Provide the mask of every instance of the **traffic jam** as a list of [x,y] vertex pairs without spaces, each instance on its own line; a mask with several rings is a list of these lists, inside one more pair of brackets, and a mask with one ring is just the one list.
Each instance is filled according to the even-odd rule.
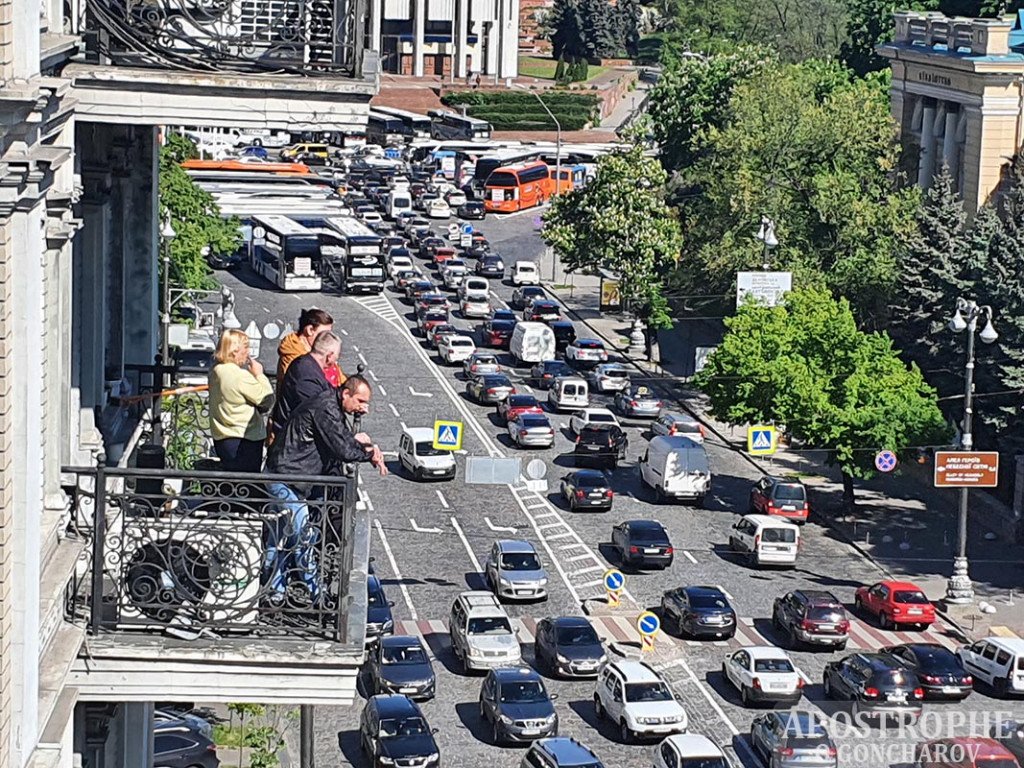
[[[729,446],[710,424],[568,310],[543,284],[538,256],[522,244],[535,234],[529,217],[501,216],[457,187],[406,163],[354,165],[343,177],[345,214],[359,226],[303,226],[337,236],[337,272],[328,278],[331,253],[321,246],[323,289],[358,281],[359,242],[380,241],[380,293],[328,299],[343,307],[346,347],[359,356],[378,389],[368,424],[375,432],[393,429],[394,478],[366,478],[360,492],[374,519],[363,709],[338,718],[342,751],[352,765],[454,765],[711,768],[739,765],[810,768],[905,765],[1012,767],[1024,754],[1024,725],[1016,722],[1010,696],[1024,692],[1024,640],[994,637],[967,645],[913,580],[885,574],[811,520],[811,496],[799,478],[766,474]],[[982,735],[961,725],[928,739],[905,727],[968,712],[989,717]],[[264,267],[258,273],[286,292],[289,270]]]

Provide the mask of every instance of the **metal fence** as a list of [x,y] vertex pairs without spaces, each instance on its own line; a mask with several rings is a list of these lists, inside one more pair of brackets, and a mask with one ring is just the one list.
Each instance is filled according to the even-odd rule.
[[[66,595],[67,619],[85,624],[91,633],[127,632],[164,633],[184,638],[253,636],[325,639],[345,643],[356,640],[348,612],[353,592],[365,591],[365,583],[353,584],[354,552],[363,527],[356,518],[356,480],[348,477],[300,477],[169,469],[126,469],[105,467],[102,461],[95,467],[65,467],[63,471],[74,476],[72,525],[89,546]],[[312,488],[303,501],[281,501],[279,484]]]

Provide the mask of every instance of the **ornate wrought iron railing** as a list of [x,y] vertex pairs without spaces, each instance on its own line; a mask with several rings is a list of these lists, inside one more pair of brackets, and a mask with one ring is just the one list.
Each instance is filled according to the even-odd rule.
[[[284,477],[226,472],[108,468],[101,463],[94,467],[66,467],[63,471],[74,475],[73,525],[89,544],[76,577],[69,585],[65,611],[69,620],[85,624],[91,633],[163,633],[192,640],[201,637],[274,637],[324,639],[344,643],[355,642],[366,617],[349,616],[352,598],[366,583],[352,577],[357,553],[364,557],[368,531],[356,508],[356,483],[352,477]],[[304,502],[278,500],[271,495],[280,483],[311,487]]]
[[216,73],[330,75],[358,76],[361,64],[355,25],[363,0],[85,0],[87,51],[100,62],[139,67]]

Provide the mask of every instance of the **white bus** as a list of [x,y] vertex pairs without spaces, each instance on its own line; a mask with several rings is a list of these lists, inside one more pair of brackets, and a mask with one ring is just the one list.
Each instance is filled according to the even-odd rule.
[[459,139],[479,141],[484,141],[490,139],[492,127],[487,121],[442,110],[432,110],[428,114],[432,119],[431,131],[434,138],[441,139]]
[[371,111],[395,117],[401,120],[407,137],[412,139],[431,138],[431,119],[425,115],[391,107],[373,106]]
[[283,291],[318,291],[322,288],[320,242],[317,234],[284,215],[264,215],[251,217],[250,265],[254,271]]

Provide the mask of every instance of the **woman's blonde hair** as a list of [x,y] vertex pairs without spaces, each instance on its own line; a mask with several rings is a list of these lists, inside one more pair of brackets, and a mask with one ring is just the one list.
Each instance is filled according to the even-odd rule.
[[227,329],[222,334],[217,349],[214,356],[218,363],[234,362],[237,352],[242,348],[248,349],[249,343],[248,335],[241,331],[236,329]]

